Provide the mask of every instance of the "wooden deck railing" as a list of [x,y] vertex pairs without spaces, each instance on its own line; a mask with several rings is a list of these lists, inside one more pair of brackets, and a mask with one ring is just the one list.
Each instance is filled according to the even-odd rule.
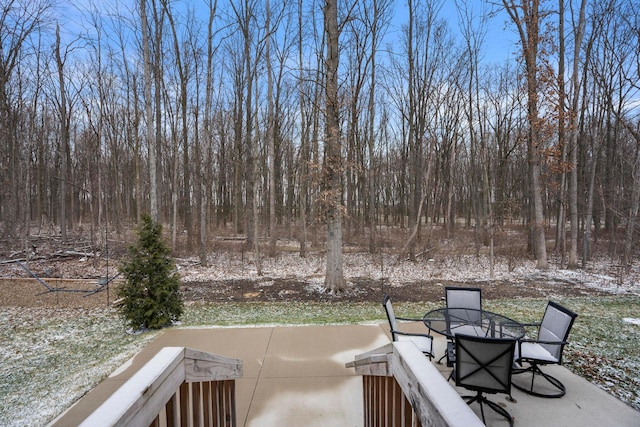
[[117,390],[83,421],[82,426],[204,426],[236,427],[235,379],[242,378],[242,361],[215,355],[183,347],[165,347]]
[[354,361],[348,363],[346,367],[355,367],[356,374],[363,375],[364,427],[382,426],[389,427],[472,427],[484,425],[481,421],[432,363],[410,342],[394,342],[375,350],[356,356]]

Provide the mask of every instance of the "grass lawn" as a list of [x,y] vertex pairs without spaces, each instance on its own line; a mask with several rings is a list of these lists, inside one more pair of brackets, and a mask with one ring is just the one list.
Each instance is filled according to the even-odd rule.
[[[0,315],[0,425],[45,425],[138,351],[157,334],[152,331],[136,335],[125,334],[125,326],[114,309],[88,310],[53,309],[22,309],[1,307]],[[579,314],[569,338],[570,344],[565,351],[564,365],[640,411],[640,326],[624,319],[640,319],[640,297],[585,297],[556,300]],[[224,304],[191,304],[187,306],[180,327],[293,324],[343,324],[387,321],[381,305],[369,303],[228,303]],[[483,301],[484,307],[524,322],[535,322],[541,320],[547,301],[540,299]],[[402,316],[419,317],[427,311],[443,304],[439,303],[394,303],[397,312]]]

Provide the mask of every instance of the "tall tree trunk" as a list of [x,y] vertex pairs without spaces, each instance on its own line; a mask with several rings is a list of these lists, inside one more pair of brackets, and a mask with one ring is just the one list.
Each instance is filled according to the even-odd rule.
[[540,19],[539,0],[521,0],[518,5],[514,0],[503,0],[503,4],[511,19],[517,28],[522,49],[522,53],[525,63],[527,91],[527,118],[529,126],[527,140],[529,167],[530,195],[532,203],[530,223],[533,247],[538,269],[548,269],[543,207],[542,202],[541,163],[542,162],[540,131],[540,120],[538,108],[538,50],[540,38],[539,31]]
[[325,287],[335,294],[341,292],[345,286],[343,270],[342,235],[341,175],[342,174],[339,114],[338,82],[339,46],[339,31],[337,15],[337,0],[327,0],[325,4],[324,15],[326,38],[326,119],[325,165],[324,169],[327,228],[327,257],[325,283]]
[[[204,187],[204,173],[202,165],[202,156],[200,125],[200,115],[201,111],[200,96],[201,87],[200,78],[199,63],[196,53],[198,49],[194,40],[191,40],[191,53],[194,59],[195,85],[195,108],[193,108],[194,132],[193,140],[194,154],[194,180],[195,208],[194,217],[195,221],[194,228],[198,230],[197,249],[202,267],[207,265],[206,230],[206,210],[204,207],[205,188]],[[208,77],[205,72],[205,79]]]
[[258,237],[255,235],[254,214],[255,168],[254,164],[256,161],[253,134],[253,94],[254,72],[251,57],[251,44],[250,25],[251,13],[249,9],[249,3],[245,1],[243,20],[240,22],[242,31],[244,44],[243,57],[245,69],[244,74],[247,86],[246,90],[245,107],[245,126],[244,145],[246,148],[244,155],[246,162],[247,179],[246,184],[246,213],[245,218],[247,225],[246,231],[247,235],[247,243],[250,248]]
[[566,215],[567,175],[570,171],[565,168],[567,162],[568,148],[566,138],[566,112],[565,108],[567,96],[565,85],[565,58],[566,50],[565,46],[564,13],[564,0],[558,0],[558,35],[559,41],[558,64],[558,128],[558,147],[561,152],[561,156],[559,168],[561,175],[561,179],[558,197],[555,250],[560,250],[563,264],[566,250],[565,239]]
[[[569,216],[571,225],[568,260],[568,268],[576,268],[578,264],[578,195],[578,108],[582,82],[579,82],[580,54],[585,31],[586,19],[585,21],[586,0],[582,0],[580,6],[577,29],[573,29],[575,34],[571,84],[571,108],[569,118],[569,133],[570,131],[569,143],[570,163],[571,167],[569,183]],[[589,53],[590,49],[587,49],[587,58]]]
[[[213,90],[213,62],[214,58],[213,35],[213,26],[217,8],[217,0],[210,0],[208,3],[209,13],[207,29],[207,51],[206,76],[204,118],[204,137],[206,146],[210,147],[212,143],[211,120],[211,109]],[[201,176],[198,188],[200,196],[200,259],[203,266],[208,265],[207,258],[206,234],[207,228],[207,201],[205,183]],[[203,171],[200,166],[198,170],[198,175],[203,174]],[[221,164],[220,169],[224,168]]]
[[[322,72],[323,53],[318,50],[316,58],[316,67],[313,98],[311,101],[312,109],[312,131],[310,149],[310,164],[314,169],[312,182],[313,184],[310,194],[310,215],[309,222],[311,226],[311,244],[313,248],[319,248],[318,225],[320,221],[319,216],[319,193],[320,181],[319,174],[316,172],[320,170],[320,152],[319,147],[320,117],[321,111],[320,106],[322,93],[321,88],[326,86],[326,73]],[[321,46],[325,46],[325,40],[326,34],[322,30],[322,41]],[[311,22],[315,22],[314,18]]]
[[422,153],[418,149],[421,144],[417,141],[416,116],[416,104],[414,82],[415,72],[413,44],[414,34],[414,16],[415,10],[413,0],[408,1],[409,14],[408,33],[407,38],[408,44],[407,49],[408,63],[408,94],[409,100],[407,141],[409,160],[409,194],[408,225],[412,233],[408,241],[409,260],[415,261],[415,248],[416,246],[414,237],[417,233],[420,221],[421,204],[424,199],[421,189],[420,169],[419,165]]
[[368,183],[368,222],[370,230],[369,243],[369,252],[372,254],[378,250],[378,242],[376,236],[377,208],[376,210],[377,191],[375,183],[377,164],[375,153],[375,126],[376,122],[375,107],[376,81],[376,53],[379,46],[382,35],[384,14],[390,6],[389,2],[373,0],[373,18],[371,26],[372,41],[370,55],[371,66],[369,96],[368,103],[368,127],[367,134],[369,165],[367,181]]
[[269,248],[268,252],[271,257],[276,256],[276,181],[275,156],[276,158],[275,141],[274,110],[273,89],[273,69],[271,59],[271,41],[272,35],[270,19],[271,17],[270,4],[269,0],[265,0],[266,17],[265,26],[266,36],[265,57],[267,69],[267,96],[268,100],[267,113],[267,136],[269,155]]
[[302,0],[298,0],[298,36],[299,86],[299,102],[301,135],[300,150],[300,160],[299,185],[300,189],[299,202],[300,227],[299,240],[299,253],[300,257],[306,257],[307,251],[307,217],[306,213],[307,207],[307,198],[310,178],[309,173],[310,156],[309,141],[309,127],[307,123],[307,119],[304,86],[303,57],[303,15]]
[[143,60],[144,75],[143,80],[146,126],[146,137],[149,160],[149,180],[150,214],[153,220],[159,222],[158,207],[157,178],[157,153],[155,148],[153,106],[152,94],[153,70],[151,60],[150,45],[147,14],[146,8],[147,0],[140,0],[139,6],[141,21]]
[[176,65],[178,71],[180,91],[178,97],[179,104],[175,114],[179,113],[181,120],[181,142],[175,141],[175,145],[181,144],[183,148],[182,150],[183,186],[182,191],[183,197],[177,205],[177,196],[180,190],[177,180],[178,176],[178,167],[180,163],[177,156],[175,159],[173,196],[172,194],[174,214],[174,236],[177,226],[177,214],[178,210],[182,211],[184,216],[184,227],[187,232],[187,249],[191,250],[194,236],[191,202],[190,167],[189,154],[189,137],[187,104],[188,98],[187,90],[189,75],[182,50],[178,38],[176,27],[172,13],[166,0],[161,0],[164,12],[169,22],[173,43]]
[[60,182],[60,228],[61,238],[63,242],[67,241],[68,213],[68,204],[69,196],[67,186],[70,182],[71,174],[70,133],[70,113],[68,110],[66,86],[64,75],[64,63],[61,51],[60,30],[59,23],[56,26],[56,36],[55,53],[59,87],[59,133],[61,148],[61,156],[62,162]]
[[[234,107],[233,158],[233,201],[232,206],[233,212],[232,216],[236,235],[245,232],[245,226],[243,216],[245,203],[242,190],[242,180],[245,168],[244,166],[245,148],[243,142],[244,140],[242,131],[243,127],[244,109],[244,94],[240,82],[236,81]],[[221,170],[223,169],[221,164]]]
[[162,161],[161,157],[162,149],[162,129],[161,124],[163,121],[162,98],[163,76],[163,70],[162,59],[163,53],[162,44],[164,15],[158,13],[158,8],[155,0],[152,0],[155,32],[154,51],[154,57],[152,66],[153,72],[155,115],[155,138],[152,145],[149,150],[155,150],[155,164],[150,166],[156,170],[155,174],[156,180],[149,185],[156,188],[155,192],[156,196],[155,200],[156,206],[152,206],[152,219],[154,208],[157,216],[156,221],[160,222],[160,217],[163,214],[160,209],[161,205],[158,184],[161,180],[162,166]]

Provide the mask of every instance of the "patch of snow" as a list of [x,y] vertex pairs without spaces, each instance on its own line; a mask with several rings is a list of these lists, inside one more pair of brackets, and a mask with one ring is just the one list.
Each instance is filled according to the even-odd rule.
[[[468,283],[496,280],[516,282],[542,280],[563,283],[577,284],[613,294],[640,294],[640,267],[634,267],[628,274],[624,274],[619,268],[611,266],[610,260],[594,260],[589,262],[586,269],[567,270],[550,262],[549,270],[537,270],[535,261],[523,259],[512,262],[505,258],[496,257],[493,268],[494,274],[490,275],[491,268],[489,256],[462,255],[451,257],[434,257],[416,262],[398,262],[394,254],[372,255],[364,253],[345,253],[343,268],[346,281],[364,277],[374,280],[384,280],[392,286],[427,280],[438,280]],[[244,280],[258,277],[252,257],[246,254],[242,257],[224,253],[209,256],[207,268],[200,266],[194,259],[182,260],[181,280],[198,282],[215,281]],[[262,259],[263,274],[271,280],[283,279],[296,280],[311,284],[322,284],[324,280],[325,260],[324,256],[309,256],[302,258],[296,253],[283,253],[276,257]]]
[[640,318],[623,318],[623,321],[626,323],[628,323],[640,326]]
[[310,283],[305,286],[304,289],[307,293],[313,294],[314,293],[318,293],[320,294],[324,292],[324,286],[323,282],[318,282],[314,283]]

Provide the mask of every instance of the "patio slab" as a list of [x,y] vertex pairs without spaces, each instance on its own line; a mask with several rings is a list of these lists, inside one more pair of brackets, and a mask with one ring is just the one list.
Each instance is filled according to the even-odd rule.
[[[290,326],[190,329],[173,329],[164,331],[131,360],[126,367],[102,382],[51,425],[58,426],[75,426],[164,346],[182,346],[243,360],[244,375],[236,384],[238,425],[247,427],[282,426],[362,426],[362,379],[344,365],[357,355],[379,347],[389,342],[386,324],[366,325],[314,326]],[[550,367],[567,386],[567,395],[560,399],[542,399],[529,396],[515,389],[513,393],[516,403],[506,401],[504,394],[489,397],[502,405],[515,417],[515,426],[536,426],[547,425],[573,427],[588,425],[639,427],[640,413],[607,393],[562,367]],[[446,343],[444,337],[435,337],[436,356],[443,354]],[[486,411],[488,425],[499,426],[508,424]],[[450,370],[444,365],[436,365],[443,375],[448,376]],[[416,324],[408,326],[418,331],[425,326]]]

